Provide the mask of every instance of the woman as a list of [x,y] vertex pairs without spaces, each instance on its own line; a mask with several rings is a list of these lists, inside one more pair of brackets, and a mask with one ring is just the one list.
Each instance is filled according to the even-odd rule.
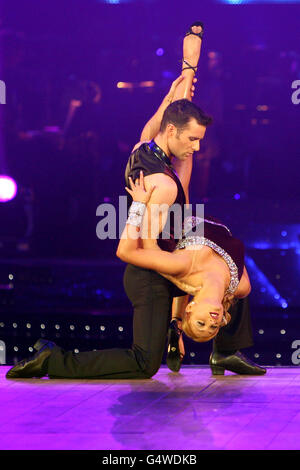
[[[145,268],[155,270],[168,279],[184,291],[193,296],[193,300],[187,304],[182,317],[182,328],[186,335],[199,342],[208,341],[216,336],[222,326],[226,325],[230,320],[228,309],[235,299],[246,297],[251,291],[250,282],[244,262],[244,246],[241,241],[233,237],[229,229],[224,225],[212,218],[204,219],[192,217],[185,221],[185,235],[179,242],[173,253],[166,252],[157,247],[157,249],[144,249],[139,242],[139,235],[148,202],[155,187],[145,189],[143,173],[141,171],[140,178],[135,184],[130,180],[131,189],[125,188],[133,199],[127,223],[118,246],[117,256],[124,261]],[[137,223],[136,214],[139,214]]]

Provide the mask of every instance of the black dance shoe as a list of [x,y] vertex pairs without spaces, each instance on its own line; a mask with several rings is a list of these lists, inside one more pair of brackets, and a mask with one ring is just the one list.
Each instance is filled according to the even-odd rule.
[[243,355],[239,350],[234,353],[226,356],[217,352],[212,352],[209,359],[209,364],[213,375],[224,375],[225,370],[226,370],[242,375],[262,375],[266,373],[266,369],[258,365]]
[[6,378],[21,378],[42,377],[47,374],[47,368],[45,364],[46,359],[51,355],[52,349],[57,345],[49,340],[40,339],[35,343],[34,347],[37,352],[32,358],[26,359],[19,362],[6,373]]
[[178,327],[176,319],[171,321],[168,332],[168,347],[166,361],[167,365],[171,371],[176,372],[180,370],[182,360],[184,356],[180,351],[179,346],[179,340],[182,333],[182,330]]

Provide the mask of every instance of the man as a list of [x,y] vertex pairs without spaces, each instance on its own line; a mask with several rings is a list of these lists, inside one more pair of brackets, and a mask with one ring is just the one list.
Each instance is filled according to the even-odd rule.
[[[169,105],[165,111],[161,123],[159,132],[149,144],[143,144],[131,156],[126,169],[126,182],[129,187],[129,176],[134,181],[139,178],[139,171],[143,171],[146,190],[155,185],[155,191],[147,205],[151,209],[147,212],[152,215],[151,204],[167,204],[169,207],[176,203],[182,205],[184,200],[183,191],[188,198],[188,188],[190,172],[190,162],[193,152],[199,150],[200,144],[205,135],[206,127],[211,124],[211,119],[200,109],[187,100],[178,100]],[[161,362],[166,332],[165,317],[170,310],[170,305],[167,299],[170,292],[174,296],[182,296],[175,299],[175,308],[184,309],[188,300],[186,294],[165,283],[165,279],[152,271],[128,265],[125,274],[125,286],[127,294],[135,308],[135,314],[143,321],[136,323],[137,334],[142,335],[142,330],[150,342],[141,341],[144,345],[143,352],[147,351],[148,363],[145,363],[153,375],[159,367]],[[230,309],[232,320],[227,327],[221,329],[214,341],[213,351],[210,357],[210,367],[216,371],[218,367],[242,374],[263,374],[267,371],[251,361],[241,354],[238,350],[252,345],[252,334],[248,298],[239,300],[235,306]],[[156,239],[151,232],[152,238],[148,239],[142,234],[144,248],[155,248],[157,243],[163,250],[172,251],[177,243],[173,236],[174,220],[168,239]],[[156,285],[165,286],[164,299],[155,299],[155,292],[151,286],[155,279]],[[170,157],[178,169],[184,184],[183,188],[172,168]],[[151,331],[156,337],[155,349],[152,345]],[[148,220],[147,227],[151,227],[151,220]],[[154,315],[158,316],[157,323],[153,319]],[[163,227],[164,221],[161,222],[159,232]],[[143,292],[138,288],[143,285]],[[148,290],[144,287],[148,282]],[[150,345],[147,350],[146,344]]]
[[[134,307],[133,330],[133,344],[131,349],[116,349],[82,352],[76,354],[71,351],[66,352],[53,343],[40,339],[34,347],[39,351],[32,360],[24,360],[8,371],[7,378],[44,376],[67,378],[143,379],[152,377],[160,367],[165,347],[166,335],[171,314],[172,300],[176,293],[173,284],[155,272],[128,265],[124,277],[125,290]],[[150,204],[165,204],[169,207],[176,202],[182,206],[185,202],[185,194],[179,179],[171,167],[170,155],[174,155],[184,162],[198,147],[205,134],[206,126],[212,121],[200,109],[188,100],[175,101],[168,106],[161,123],[161,129],[155,139],[148,144],[141,144],[131,155],[126,172],[126,179],[130,176],[135,180],[135,174],[143,169],[145,173],[145,184],[156,184],[156,189]],[[165,249],[173,250],[176,242],[172,226],[170,238],[162,241]],[[154,246],[157,242],[155,233],[153,238],[144,239],[143,243]],[[165,213],[157,225],[157,235],[161,232],[164,222]]]
[[[76,354],[70,351],[66,352],[50,341],[40,340],[33,346],[37,351],[33,358],[21,361],[8,371],[7,378],[30,377],[41,377],[47,374],[51,377],[72,378],[113,378],[117,379],[150,378],[160,366],[165,344],[167,330],[170,319],[174,289],[171,283],[153,271],[139,270],[133,266],[128,266],[124,278],[124,283],[127,294],[132,301],[134,309],[133,328],[133,347],[127,350],[117,349],[82,352]],[[198,148],[205,131],[205,123],[194,123],[196,133],[194,143],[183,140],[182,145],[176,141],[176,126],[167,127],[164,131],[160,132],[162,117],[166,109],[172,101],[185,96],[189,98],[193,95],[193,83],[195,70],[200,54],[202,26],[194,25],[184,40],[185,71],[172,85],[158,110],[148,122],[142,132],[141,140],[148,140],[158,135],[158,142],[164,147],[170,141],[175,148],[175,155],[182,156],[182,161],[188,159],[188,164],[183,167],[182,180],[189,173],[192,152]],[[144,160],[145,166],[153,166],[144,173],[150,175],[144,180],[150,183],[154,181],[160,188],[155,193],[154,204],[162,202],[171,204],[177,200],[181,206],[185,203],[185,194],[181,184],[171,167],[169,158],[161,148],[153,141],[152,148],[139,144],[131,155],[127,173],[127,182],[136,161],[137,172],[141,155],[150,154]],[[170,249],[174,248],[176,240],[170,241]],[[161,220],[157,236],[163,225]],[[150,238],[149,243],[154,243]]]

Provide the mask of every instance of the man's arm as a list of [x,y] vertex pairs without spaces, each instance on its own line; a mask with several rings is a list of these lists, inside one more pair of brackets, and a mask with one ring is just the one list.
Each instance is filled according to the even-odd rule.
[[151,187],[156,186],[147,205],[147,215],[142,228],[142,240],[144,248],[159,248],[157,242],[160,233],[162,232],[167,220],[169,208],[176,200],[178,190],[175,181],[170,177],[162,173],[157,173],[146,176],[144,179],[145,190],[148,191]]
[[193,156],[189,156],[186,160],[183,161],[176,158],[172,161],[172,164],[176,172],[177,173],[181,183],[185,194],[186,202],[187,206],[189,203],[189,186],[192,172],[193,164]]
[[184,313],[187,305],[189,301],[189,295],[185,295],[187,296],[183,296],[174,298],[173,304],[172,307],[172,319],[174,318],[178,319],[182,319]]
[[175,80],[174,80],[169,91],[163,100],[161,104],[156,112],[149,120],[146,124],[141,134],[140,141],[148,141],[153,139],[159,132],[162,119],[165,110],[168,106],[173,101],[174,95],[178,86],[185,78],[182,74]]
[[234,294],[235,297],[239,298],[243,298],[249,295],[251,291],[251,286],[248,274],[245,265],[244,268],[242,276],[237,289]]

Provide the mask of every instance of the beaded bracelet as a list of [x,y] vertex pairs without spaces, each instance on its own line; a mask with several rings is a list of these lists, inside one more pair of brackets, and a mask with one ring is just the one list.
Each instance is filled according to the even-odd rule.
[[141,226],[146,207],[146,204],[142,202],[134,201],[133,201],[130,207],[129,212],[128,218],[126,223],[134,226],[139,227]]

